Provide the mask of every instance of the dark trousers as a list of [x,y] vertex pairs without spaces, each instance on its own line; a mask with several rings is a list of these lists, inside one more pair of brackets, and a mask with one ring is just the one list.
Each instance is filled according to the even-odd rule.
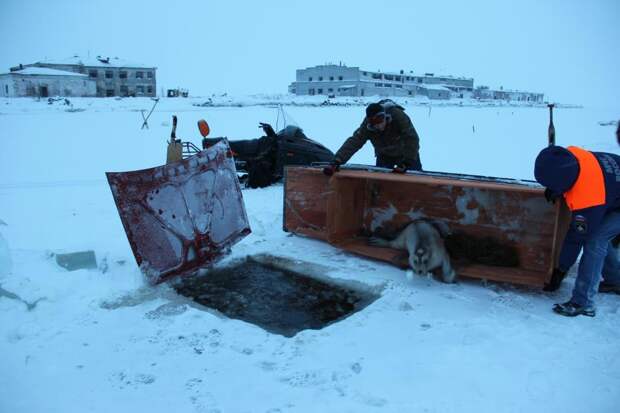
[[[379,167],[391,169],[403,162],[402,158],[391,157],[381,156],[377,156],[376,161],[376,166]],[[414,160],[404,160],[407,164],[407,169],[410,170],[422,171],[422,166],[419,157]]]
[[591,234],[585,242],[583,248],[583,253],[578,268],[578,272],[573,291],[571,301],[581,305],[589,306],[594,305],[594,298],[598,290],[598,287],[602,277],[607,283],[615,285],[620,284],[620,262],[617,251],[610,242],[614,237],[620,233],[620,211],[614,211],[605,215],[600,225],[595,233]]

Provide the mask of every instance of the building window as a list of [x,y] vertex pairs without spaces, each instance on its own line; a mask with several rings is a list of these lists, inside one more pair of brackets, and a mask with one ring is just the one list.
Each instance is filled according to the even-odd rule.
[[324,89],[321,88],[317,89],[317,93],[320,94],[324,93],[323,92],[323,90]]
[[9,93],[9,90],[8,85],[5,85],[5,91],[7,97]]
[[97,70],[89,70],[89,77],[92,78],[97,78],[98,76]]
[[318,80],[321,81],[323,80],[323,77],[319,77]]
[[147,86],[147,93],[151,94],[153,91],[153,90],[152,86]]
[[119,78],[122,79],[127,79],[127,71],[120,71],[119,74]]
[[140,85],[139,85],[137,86],[136,87],[136,92],[139,94],[144,94],[144,86]]
[[382,78],[382,74],[378,73],[373,73],[371,77],[374,79],[380,79]]
[[315,90],[314,88],[310,88],[309,91],[309,95],[315,95]]
[[113,97],[114,95],[114,89],[107,89],[106,92],[106,96],[109,97]]
[[140,71],[136,71],[136,78],[138,78],[142,79],[144,74],[144,72]]
[[367,72],[362,72],[364,76],[367,76]]
[[148,73],[147,71],[147,78],[152,79],[153,77],[153,72],[149,71]]
[[329,79],[331,80],[329,81],[331,81],[335,80],[334,79],[333,75],[332,77],[331,75]]
[[344,79],[342,78],[344,77],[340,76],[339,75],[338,80],[342,81]]
[[314,79],[311,77],[309,77],[308,80],[310,82]]
[[334,89],[330,88],[329,87],[328,92],[333,92],[333,90]]
[[112,79],[113,77],[113,71],[109,70],[106,70],[105,73],[105,78],[108,79]]
[[120,95],[123,96],[128,96],[128,87],[125,85],[121,85],[120,88]]
[[391,75],[386,75],[384,76],[385,80],[394,80],[394,77]]

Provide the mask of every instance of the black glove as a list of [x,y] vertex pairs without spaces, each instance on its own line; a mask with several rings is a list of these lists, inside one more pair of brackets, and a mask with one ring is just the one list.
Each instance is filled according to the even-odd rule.
[[566,272],[559,269],[560,268],[555,268],[553,272],[552,276],[549,282],[544,285],[543,291],[552,292],[557,290],[560,286],[562,282],[566,275]]
[[263,129],[264,133],[269,137],[276,137],[277,135],[274,130],[270,124],[266,123],[259,122],[259,127]]
[[554,204],[555,202],[560,196],[558,195],[548,188],[546,188],[544,192],[544,195],[547,201],[548,202]]
[[327,176],[332,176],[334,173],[339,171],[340,167],[340,162],[336,160],[331,163],[327,166],[323,168],[323,173]]
[[392,172],[394,173],[405,174],[408,168],[407,164],[405,164],[404,162],[398,164],[393,167]]

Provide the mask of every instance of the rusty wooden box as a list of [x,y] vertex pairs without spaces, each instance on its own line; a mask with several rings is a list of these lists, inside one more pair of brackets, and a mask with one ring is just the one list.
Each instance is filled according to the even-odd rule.
[[463,264],[454,263],[459,276],[537,286],[542,286],[551,276],[566,230],[569,217],[562,203],[550,204],[545,200],[542,187],[533,182],[438,173],[417,173],[399,174],[362,170],[342,170],[330,178],[323,175],[319,167],[288,167],[285,172],[284,207],[283,230],[326,241],[339,248],[360,255],[389,262],[402,267],[406,267],[406,258],[401,251],[368,246],[367,236],[380,230],[401,228],[413,220],[423,218],[435,219],[445,222],[451,229],[478,239],[491,239],[498,244],[511,248],[518,257],[518,264],[510,267],[467,262]]

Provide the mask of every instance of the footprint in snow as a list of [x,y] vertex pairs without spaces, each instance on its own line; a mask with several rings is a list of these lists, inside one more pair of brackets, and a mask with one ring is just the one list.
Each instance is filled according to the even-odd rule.
[[175,303],[166,303],[153,310],[146,313],[145,316],[148,319],[161,319],[159,318],[174,316],[182,314],[187,310],[187,305],[183,304]]

